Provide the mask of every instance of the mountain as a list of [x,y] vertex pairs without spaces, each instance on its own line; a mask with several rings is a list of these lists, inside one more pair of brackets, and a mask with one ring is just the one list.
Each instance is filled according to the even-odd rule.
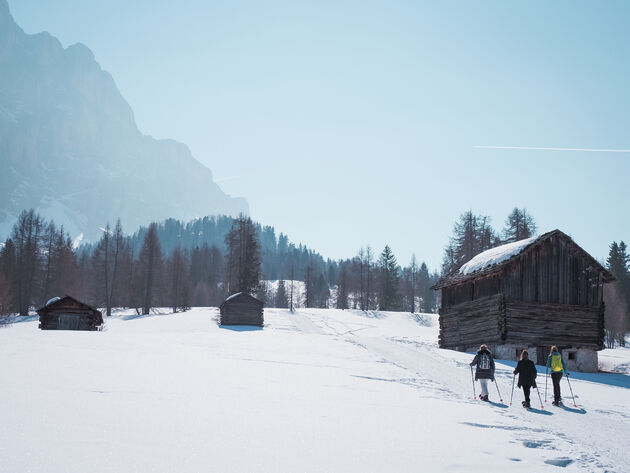
[[85,233],[87,239],[94,239],[102,226],[120,217],[124,226],[129,228],[170,217],[186,219],[215,214],[235,215],[249,212],[246,200],[227,196],[213,180],[211,171],[194,158],[185,145],[172,140],[158,140],[142,134],[137,128],[132,110],[120,93],[111,75],[102,69],[87,46],[77,44],[64,48],[56,38],[45,32],[33,35],[26,34],[13,20],[6,0],[0,0],[0,170],[0,238],[7,235],[21,209],[32,208],[63,225],[73,234]]

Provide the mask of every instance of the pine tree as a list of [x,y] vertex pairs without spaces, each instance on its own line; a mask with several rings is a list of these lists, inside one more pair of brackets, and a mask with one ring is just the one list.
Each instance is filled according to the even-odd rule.
[[381,284],[379,298],[379,309],[385,311],[397,310],[399,307],[398,293],[399,285],[398,265],[395,256],[387,244],[381,254],[379,261],[379,267],[381,274]]
[[284,280],[279,280],[277,291],[275,297],[275,306],[279,308],[288,308],[288,301],[286,289]]
[[[614,241],[610,246],[609,255],[607,259],[607,265],[609,270],[617,280],[613,283],[615,288],[615,295],[621,298],[627,308],[630,308],[630,255],[628,255],[626,243],[622,241],[618,244]],[[627,314],[626,318],[630,323],[630,314]]]
[[228,247],[227,278],[229,293],[233,293],[242,292],[248,294],[254,294],[259,284],[261,263],[260,244],[258,240],[255,228],[250,218],[241,216],[234,223],[231,230],[227,235],[225,241]]
[[306,308],[312,308],[314,305],[314,293],[315,291],[313,279],[313,267],[309,264],[306,268],[304,277],[305,289],[305,298],[304,302]]
[[515,207],[507,218],[505,224],[503,231],[503,238],[505,243],[517,241],[532,237],[537,232],[537,227],[532,216],[528,214],[526,209],[520,209]]
[[443,274],[450,274],[481,252],[494,247],[501,243],[490,223],[491,221],[490,217],[480,215],[476,215],[471,211],[467,211],[460,216],[458,221],[454,225],[453,232],[443,258],[442,270]]
[[328,301],[330,297],[330,288],[322,272],[317,279],[316,287],[315,289],[316,293],[315,302],[315,306],[319,308],[328,308]]
[[338,278],[337,290],[336,305],[337,309],[348,309],[348,276],[346,268],[346,265],[342,263]]

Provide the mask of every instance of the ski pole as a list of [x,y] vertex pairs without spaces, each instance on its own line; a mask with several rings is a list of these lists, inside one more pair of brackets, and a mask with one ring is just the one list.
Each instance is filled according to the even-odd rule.
[[474,378],[472,365],[471,367],[470,365],[471,374],[471,378],[473,387],[474,399],[476,400],[477,398],[475,388]]
[[544,407],[541,397],[538,387],[536,385],[536,389],[539,399],[539,400],[541,404],[541,409],[545,410],[544,409]]
[[515,375],[514,373],[513,378],[512,390],[511,394],[510,403],[509,405],[512,406],[513,395],[514,389],[515,379]]
[[545,403],[547,403],[547,393],[548,375],[548,367],[546,368],[545,383]]
[[575,397],[572,390],[570,381],[569,380],[569,376],[570,375],[566,374],[566,378],[569,385],[569,386],[573,400],[574,403],[574,407],[578,407],[575,401]]
[[497,389],[498,395],[500,399],[501,404],[503,401],[502,397],[499,391],[498,384],[495,378],[494,382]]

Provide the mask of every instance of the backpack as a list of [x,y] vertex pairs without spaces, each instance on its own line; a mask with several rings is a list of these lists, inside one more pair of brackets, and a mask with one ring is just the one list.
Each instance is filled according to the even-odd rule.
[[478,364],[478,368],[484,370],[490,370],[491,368],[489,355],[486,353],[482,353],[479,359]]
[[554,353],[551,357],[551,370],[552,372],[556,372],[563,371],[562,356],[558,353]]

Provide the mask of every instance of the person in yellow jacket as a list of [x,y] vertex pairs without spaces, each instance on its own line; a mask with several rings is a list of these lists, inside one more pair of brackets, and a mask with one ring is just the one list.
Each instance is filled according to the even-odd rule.
[[553,384],[554,394],[554,401],[551,403],[556,406],[560,405],[561,399],[560,381],[564,372],[568,375],[566,371],[566,365],[564,360],[558,350],[557,346],[553,346],[547,360],[547,367],[550,371]]

